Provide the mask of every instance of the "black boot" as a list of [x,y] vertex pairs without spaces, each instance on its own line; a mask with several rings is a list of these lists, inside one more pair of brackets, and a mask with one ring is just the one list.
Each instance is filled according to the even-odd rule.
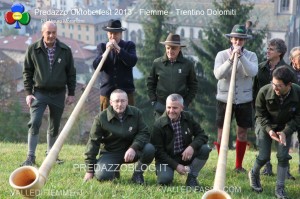
[[192,174],[188,174],[188,176],[185,185],[186,183],[186,186],[196,190],[199,190],[200,188],[200,186],[198,182],[197,177],[193,176]]
[[253,189],[251,190],[255,190],[254,191],[259,193],[263,191],[260,181],[260,177],[258,173],[258,175],[255,175],[252,171],[251,169],[248,174],[249,179],[251,188]]
[[286,178],[292,180],[296,180],[296,179],[290,172],[290,166],[288,166],[288,168]]
[[274,174],[272,170],[272,164],[269,162],[267,162],[261,174],[264,175],[273,176]]
[[284,186],[282,186],[276,185],[275,191],[275,195],[277,198],[278,199],[288,199],[287,194],[286,194]]
[[144,181],[143,172],[139,171],[135,171],[133,174],[131,179],[134,183],[142,185],[143,183],[144,185]]
[[28,154],[27,159],[19,166],[33,166],[35,163],[35,158],[37,157],[29,155]]

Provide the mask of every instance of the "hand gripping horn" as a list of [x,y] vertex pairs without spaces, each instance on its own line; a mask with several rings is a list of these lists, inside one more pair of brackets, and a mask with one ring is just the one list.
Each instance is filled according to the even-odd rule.
[[100,62],[92,77],[79,100],[66,123],[64,127],[58,137],[55,143],[39,169],[35,167],[29,166],[24,166],[17,169],[12,172],[10,176],[9,181],[10,185],[15,189],[19,191],[24,198],[34,198],[39,195],[41,190],[46,182],[48,176],[50,171],[55,163],[59,153],[62,147],[64,142],[77,118],[96,79],[110,51],[110,48],[107,48],[103,54]]
[[227,158],[228,148],[230,129],[232,110],[232,104],[234,95],[235,85],[235,80],[238,60],[237,53],[235,53],[230,83],[228,94],[227,104],[225,114],[222,137],[221,141],[219,158],[218,159],[216,172],[215,176],[213,189],[206,192],[204,194],[201,199],[231,199],[230,195],[224,191],[226,175],[226,170]]

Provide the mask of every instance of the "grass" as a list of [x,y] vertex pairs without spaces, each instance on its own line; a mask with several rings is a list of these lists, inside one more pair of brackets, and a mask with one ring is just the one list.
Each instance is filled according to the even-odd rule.
[[[206,165],[201,172],[198,179],[202,187],[201,191],[196,193],[184,187],[186,176],[180,176],[176,172],[172,186],[166,187],[161,187],[156,184],[156,179],[155,172],[149,170],[145,172],[144,176],[147,184],[144,186],[137,185],[130,183],[132,171],[121,171],[121,179],[111,182],[99,182],[94,179],[86,183],[82,183],[85,172],[79,165],[83,167],[85,146],[79,145],[64,145],[60,153],[59,157],[66,162],[61,165],[55,165],[52,169],[45,185],[41,190],[38,198],[85,198],[89,199],[94,198],[137,198],[141,199],[160,198],[201,198],[204,192],[212,187],[215,175],[215,169],[217,162],[217,155],[216,151],[212,151],[209,159]],[[259,199],[274,198],[274,190],[276,178],[275,176],[270,177],[266,176],[261,177],[264,190],[260,195],[250,190],[247,174],[237,174],[233,171],[235,159],[235,151],[229,151],[228,156],[226,179],[226,191],[230,194],[232,198],[244,199],[248,198],[255,199]],[[21,143],[6,143],[0,142],[0,149],[1,153],[0,160],[1,169],[0,178],[0,198],[22,198],[19,193],[10,186],[8,180],[10,175],[26,157],[27,144]],[[289,195],[293,198],[299,197],[300,177],[298,173],[298,157],[297,153],[290,153],[294,157],[291,161],[291,173],[296,177],[296,181],[286,180],[286,189]],[[257,152],[251,150],[246,152],[243,166],[248,170],[252,167]],[[37,150],[37,164],[40,166],[45,156],[46,144],[39,144]],[[276,154],[272,152],[272,158],[273,170],[276,174]]]

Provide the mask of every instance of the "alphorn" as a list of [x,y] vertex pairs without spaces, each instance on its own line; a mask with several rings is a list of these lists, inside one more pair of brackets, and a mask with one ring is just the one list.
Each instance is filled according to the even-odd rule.
[[219,158],[218,159],[216,172],[215,176],[213,189],[206,192],[202,197],[202,199],[231,199],[230,195],[224,191],[226,175],[227,156],[228,152],[228,145],[229,141],[230,129],[232,110],[232,108],[235,86],[235,80],[238,60],[237,53],[235,53],[230,83],[228,94],[227,102],[224,121],[221,141]]
[[24,166],[17,169],[12,172],[10,176],[9,181],[10,185],[15,189],[19,191],[21,195],[25,198],[34,198],[39,195],[41,190],[45,184],[50,171],[55,163],[62,146],[80,112],[80,111],[84,104],[93,85],[97,78],[97,76],[101,69],[110,51],[109,46],[103,54],[102,58],[90,81],[89,82],[79,100],[62,130],[53,146],[45,159],[39,169],[35,167],[31,166]]

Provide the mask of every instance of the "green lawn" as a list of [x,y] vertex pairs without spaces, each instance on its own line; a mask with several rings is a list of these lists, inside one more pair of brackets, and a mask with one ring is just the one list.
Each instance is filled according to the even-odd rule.
[[[216,151],[212,151],[209,159],[206,165],[198,177],[199,181],[202,186],[202,190],[196,193],[184,187],[186,176],[181,176],[175,173],[175,179],[173,185],[168,187],[163,187],[156,185],[156,177],[154,171],[146,171],[144,176],[147,185],[141,186],[130,183],[132,172],[125,171],[121,171],[121,179],[111,182],[99,182],[95,179],[84,184],[82,179],[85,173],[83,168],[84,164],[84,155],[85,146],[73,145],[64,145],[60,153],[59,157],[66,162],[61,165],[55,165],[51,171],[46,184],[41,191],[38,198],[108,198],[129,198],[138,199],[161,198],[200,198],[206,190],[212,187],[215,174],[215,169],[217,162],[217,155]],[[263,199],[275,197],[273,196],[276,178],[270,177],[262,176],[263,193],[259,194],[254,193],[249,187],[248,179],[246,174],[237,174],[233,171],[235,159],[235,151],[230,151],[228,156],[226,186],[226,191],[230,194],[232,198],[249,198],[254,199],[259,198]],[[1,153],[0,160],[1,169],[0,178],[0,198],[21,198],[20,194],[13,189],[9,184],[8,180],[10,175],[26,157],[26,152],[27,148],[26,144],[14,143],[4,143],[0,142],[0,149]],[[291,172],[296,177],[296,181],[286,180],[287,192],[291,198],[299,198],[300,176],[297,172],[298,170],[298,154],[292,153],[293,158],[291,162]],[[244,166],[248,171],[253,164],[257,152],[253,151],[247,151],[244,161]],[[46,144],[39,144],[37,150],[37,164],[41,165],[45,157]],[[276,169],[276,154],[272,153],[272,163]]]

